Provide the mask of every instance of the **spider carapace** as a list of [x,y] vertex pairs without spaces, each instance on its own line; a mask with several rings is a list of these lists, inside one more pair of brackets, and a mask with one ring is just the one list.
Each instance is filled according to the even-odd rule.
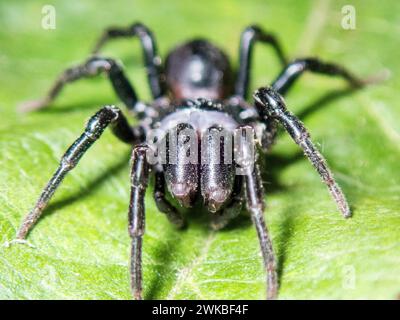
[[[297,59],[288,63],[279,43],[273,35],[256,26],[247,27],[241,35],[239,50],[239,66],[233,73],[228,58],[223,51],[206,40],[193,40],[177,47],[169,53],[164,65],[158,55],[154,38],[149,29],[140,23],[124,28],[109,28],[98,41],[92,54],[85,62],[64,71],[43,99],[23,104],[23,110],[33,110],[49,106],[66,84],[82,78],[97,76],[102,73],[107,75],[116,93],[128,110],[139,120],[138,125],[131,127],[121,111],[113,106],[105,106],[90,118],[83,133],[69,148],[63,156],[56,171],[44,189],[32,211],[26,216],[16,236],[18,241],[25,239],[67,173],[74,168],[87,149],[100,137],[108,125],[119,139],[132,145],[131,195],[129,209],[129,233],[132,239],[131,260],[131,286],[134,299],[142,299],[142,239],[145,229],[145,215],[144,198],[150,174],[155,174],[154,198],[158,208],[173,223],[180,227],[184,226],[184,216],[179,208],[189,208],[199,201],[210,214],[212,227],[218,229],[223,227],[243,210],[248,211],[257,231],[267,277],[266,297],[272,299],[277,297],[278,287],[275,258],[271,241],[264,219],[264,196],[257,159],[264,156],[275,140],[277,127],[280,123],[304,152],[328,188],[344,217],[350,217],[349,207],[325,160],[316,148],[302,122],[288,110],[282,97],[305,71],[342,77],[353,87],[361,87],[364,82],[355,77],[343,67],[314,58]],[[100,56],[98,52],[109,39],[137,37],[141,44],[153,101],[149,103],[140,102],[121,65],[113,59]],[[253,93],[253,102],[247,99],[249,79],[253,49],[256,43],[269,44],[274,50],[282,66],[282,71],[270,86],[261,88]]]

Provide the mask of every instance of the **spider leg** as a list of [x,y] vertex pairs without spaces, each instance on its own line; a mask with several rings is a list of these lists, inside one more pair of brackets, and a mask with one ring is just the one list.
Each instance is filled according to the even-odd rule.
[[185,224],[184,218],[170,202],[166,199],[165,192],[165,179],[164,174],[161,169],[155,168],[155,178],[154,197],[156,205],[159,211],[165,213],[167,216],[168,220],[179,228],[183,227]]
[[148,79],[153,97],[155,99],[161,97],[165,92],[165,88],[161,76],[162,72],[161,68],[161,58],[158,56],[156,42],[152,33],[146,26],[140,23],[134,23],[133,25],[126,27],[111,27],[105,30],[105,31],[96,44],[92,52],[93,54],[97,54],[107,41],[118,38],[125,38],[138,37],[141,43],[145,64],[147,71]]
[[350,217],[351,215],[350,209],[344,194],[335,180],[324,158],[319,152],[311,140],[308,132],[304,125],[294,114],[287,110],[284,100],[274,89],[270,87],[258,89],[254,94],[254,97],[259,114],[264,120],[271,118],[280,122],[298,145],[302,148],[304,152],[321,177],[323,181],[327,186],[335,202],[345,218]]
[[[240,143],[240,148],[247,154],[239,161],[236,159],[237,166],[241,168],[241,173],[244,177],[246,197],[246,203],[248,211],[250,212],[253,223],[255,225],[261,249],[267,276],[267,299],[274,299],[277,297],[278,287],[278,281],[276,269],[276,259],[273,250],[272,242],[265,222],[264,215],[265,204],[264,201],[264,193],[259,166],[254,156],[248,156],[253,154],[250,148],[255,148],[254,144],[242,140]],[[243,126],[238,128],[242,128],[246,130],[248,128],[252,130],[254,137],[254,132],[253,128],[247,126]]]
[[261,180],[258,165],[254,165],[255,170],[245,176],[246,186],[247,202],[248,209],[251,214],[252,220],[256,228],[259,240],[267,275],[267,299],[275,299],[277,296],[278,288],[278,284],[276,268],[276,261],[270,236],[264,218],[264,206],[262,194],[262,185],[260,181]]
[[327,63],[315,58],[307,58],[303,59],[298,59],[288,64],[272,84],[272,88],[282,95],[286,94],[287,92],[302,74],[307,71],[332,76],[337,76],[341,77],[347,81],[352,87],[357,88],[369,83],[373,79],[369,80],[363,80],[359,79],[355,76],[349,71],[343,67],[339,65],[331,63]]
[[126,119],[118,108],[111,106],[106,106],[101,109],[93,116],[89,120],[83,133],[69,148],[62,157],[58,168],[43,190],[35,206],[25,218],[17,232],[16,238],[20,240],[25,239],[29,232],[40,217],[43,211],[49,202],[51,198],[69,171],[71,171],[78,163],[80,159],[93,143],[98,140],[107,126],[111,125],[114,133],[123,141],[133,143],[138,143],[144,138],[137,133],[142,130],[131,130]]
[[240,55],[239,60],[240,60],[238,73],[235,86],[235,95],[240,97],[246,99],[248,94],[249,76],[250,71],[253,52],[253,47],[256,42],[260,42],[270,44],[276,52],[283,66],[287,64],[287,60],[279,43],[275,37],[271,33],[267,33],[263,31],[260,27],[256,26],[248,26],[243,32],[241,36],[240,45]]
[[66,69],[57,79],[44,98],[36,101],[30,101],[21,105],[21,111],[30,111],[40,109],[47,106],[59,95],[66,84],[71,83],[83,78],[93,77],[98,75],[101,73],[106,73],[115,91],[119,97],[124,103],[129,110],[135,112],[135,107],[141,107],[142,104],[139,102],[135,91],[129,81],[124,74],[122,67],[114,60],[109,58],[95,57],[90,58],[82,64]]
[[146,158],[148,147],[144,145],[139,145],[133,148],[132,155],[131,184],[131,193],[128,217],[129,221],[129,234],[132,240],[131,253],[131,288],[134,299],[138,300],[142,300],[142,240],[145,229],[145,205],[144,200],[145,194],[148,184],[148,179],[150,168]]

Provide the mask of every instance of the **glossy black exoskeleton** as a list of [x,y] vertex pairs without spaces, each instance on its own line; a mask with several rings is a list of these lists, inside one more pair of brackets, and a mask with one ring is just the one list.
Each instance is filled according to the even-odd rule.
[[[313,58],[298,59],[288,63],[278,42],[272,35],[255,26],[247,27],[241,35],[239,67],[234,73],[228,58],[223,51],[206,40],[194,40],[177,47],[168,54],[165,65],[161,62],[152,33],[143,24],[135,24],[127,28],[109,28],[96,45],[93,56],[83,63],[64,71],[44,99],[22,105],[24,111],[42,108],[51,103],[67,83],[83,78],[105,73],[108,77],[117,94],[129,111],[137,117],[139,125],[131,127],[119,109],[113,106],[105,106],[90,119],[83,133],[65,153],[56,172],[44,189],[36,205],[24,220],[17,234],[17,241],[22,241],[38,219],[67,173],[74,168],[87,149],[100,137],[108,125],[119,139],[132,145],[131,196],[129,210],[129,233],[132,239],[131,276],[132,293],[135,299],[142,299],[142,241],[145,222],[144,198],[150,172],[155,175],[154,199],[160,211],[166,214],[170,221],[180,227],[184,226],[184,216],[179,208],[189,208],[199,202],[211,215],[213,229],[222,228],[245,208],[250,214],[257,231],[267,276],[267,298],[276,298],[278,290],[276,263],[271,241],[264,219],[264,197],[257,158],[264,155],[261,151],[268,151],[275,140],[277,125],[281,124],[304,152],[328,188],[344,217],[350,217],[350,209],[325,160],[313,144],[307,131],[302,122],[288,110],[282,97],[300,76],[306,71],[343,77],[352,87],[360,87],[363,83],[342,67]],[[150,87],[154,102],[144,103],[139,100],[133,87],[125,76],[121,65],[113,59],[99,56],[97,52],[108,40],[120,37],[138,37],[141,43]],[[257,90],[254,94],[254,104],[247,101],[249,78],[253,48],[257,41],[271,45],[283,66],[282,71],[271,85]],[[169,198],[176,200],[176,207]]]

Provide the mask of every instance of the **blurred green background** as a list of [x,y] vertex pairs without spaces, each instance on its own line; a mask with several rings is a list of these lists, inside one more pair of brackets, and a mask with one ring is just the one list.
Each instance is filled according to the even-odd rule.
[[[12,239],[22,218],[31,208],[67,146],[81,133],[86,119],[102,105],[112,103],[122,107],[105,78],[82,81],[68,87],[50,109],[32,114],[18,114],[15,110],[19,101],[40,97],[64,68],[85,59],[104,28],[110,25],[127,25],[139,20],[149,26],[157,37],[160,51],[163,56],[178,42],[197,36],[207,37],[224,49],[237,65],[239,33],[248,25],[255,23],[277,34],[290,57],[317,56],[343,64],[359,75],[367,76],[388,68],[392,77],[383,84],[347,95],[340,94],[346,87],[343,81],[315,75],[305,75],[287,98],[288,107],[303,118],[319,148],[327,158],[353,209],[354,217],[349,220],[342,219],[328,193],[309,163],[297,155],[299,151],[286,134],[282,134],[268,161],[269,178],[266,182],[267,200],[266,218],[269,225],[278,259],[282,299],[357,299],[361,298],[394,299],[400,294],[400,127],[399,88],[400,1],[227,1],[51,1],[18,1],[2,0],[0,7],[0,243]],[[24,246],[0,247],[0,299],[130,299],[128,266],[129,240],[126,221],[129,193],[128,163],[130,147],[120,143],[107,131],[59,189],[48,210],[28,238],[35,248]],[[206,218],[194,214],[186,231],[176,231],[156,209],[150,191],[146,197],[147,213],[147,230],[144,247],[144,295],[146,299],[263,299],[265,294],[264,272],[255,231],[246,218],[240,218],[225,230],[216,233],[209,230]],[[139,44],[135,40],[119,40],[107,46],[103,53],[122,60],[141,98],[150,99]],[[271,52],[260,45],[255,50],[252,89],[268,84],[280,70],[278,62]],[[56,8],[56,30],[45,30],[41,28],[42,8],[47,3]],[[342,7],[349,4],[356,8],[356,30],[345,30],[341,27]],[[333,94],[338,97],[329,103],[321,103],[326,95]]]

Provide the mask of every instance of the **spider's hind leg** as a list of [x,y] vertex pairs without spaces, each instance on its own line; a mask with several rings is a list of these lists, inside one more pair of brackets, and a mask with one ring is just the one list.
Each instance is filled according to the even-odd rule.
[[112,106],[105,106],[93,116],[89,120],[83,133],[69,148],[62,157],[58,168],[42,192],[36,204],[29,214],[24,219],[17,233],[16,238],[20,240],[25,239],[29,232],[37,221],[48,204],[51,198],[64,179],[68,172],[72,170],[78,163],[81,158],[94,142],[99,139],[101,135],[107,126],[111,125],[114,134],[122,140],[126,142],[135,144],[141,141],[144,137],[138,136],[134,133],[141,130],[132,130],[129,126],[127,121],[119,109]]
[[273,83],[272,86],[276,91],[283,95],[289,90],[300,76],[306,71],[331,76],[337,76],[346,80],[352,87],[357,88],[361,87],[364,85],[376,81],[372,79],[363,80],[356,77],[348,70],[342,66],[337,64],[324,62],[316,58],[306,58],[302,59],[297,59],[287,65]]
[[20,109],[22,111],[31,111],[41,109],[46,107],[55,100],[65,86],[66,85],[81,79],[93,77],[102,73],[106,73],[116,93],[130,111],[135,112],[135,106],[139,103],[136,92],[125,75],[122,66],[113,59],[101,57],[91,57],[83,63],[69,68],[62,72],[60,76],[56,80],[44,98],[34,101],[29,101],[21,104]]
[[111,27],[106,30],[97,42],[92,52],[93,54],[97,54],[104,45],[111,39],[138,37],[142,47],[145,64],[147,71],[148,79],[151,91],[154,99],[161,97],[165,92],[165,84],[162,78],[162,68],[161,59],[157,52],[156,42],[152,33],[146,26],[140,23],[135,23],[127,27]]
[[240,44],[240,55],[239,60],[240,60],[238,73],[235,85],[235,95],[245,99],[247,98],[248,92],[250,74],[252,58],[254,49],[253,50],[254,46],[257,42],[271,45],[275,51],[282,65],[286,65],[287,61],[286,57],[279,42],[273,34],[266,32],[258,26],[254,25],[246,28],[241,35]]

